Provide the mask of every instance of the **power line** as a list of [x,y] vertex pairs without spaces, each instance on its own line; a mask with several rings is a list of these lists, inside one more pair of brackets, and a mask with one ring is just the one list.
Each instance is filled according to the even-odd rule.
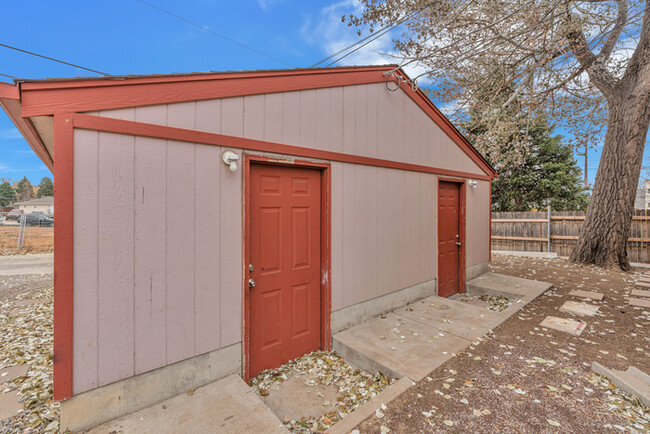
[[240,42],[229,37],[214,31],[208,28],[190,20],[180,16],[167,10],[150,3],[144,0],[136,0],[139,2],[150,7],[198,28],[202,30],[210,33],[219,37],[256,53],[262,55],[275,61],[291,67],[295,67],[295,66],[266,53]]
[[372,39],[349,53],[330,63],[326,66],[328,67],[360,49],[392,30],[414,16],[416,14],[431,6],[435,2],[430,2],[421,8],[413,12],[401,20],[400,20],[393,25],[387,25],[375,32],[348,46],[313,64],[308,67],[313,68],[319,65],[356,46],[357,45],[362,43],[371,38]]
[[0,73],[0,77],[1,76],[7,77],[12,79],[16,79],[17,77],[10,75],[2,73]]
[[0,46],[27,54],[45,59],[63,64],[74,67],[84,70],[103,75],[110,75],[110,74],[85,67],[71,63],[47,56],[33,52],[8,45],[0,43]]

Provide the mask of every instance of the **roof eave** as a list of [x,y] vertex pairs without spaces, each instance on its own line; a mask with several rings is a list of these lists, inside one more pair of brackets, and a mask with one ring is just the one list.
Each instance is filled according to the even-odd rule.
[[19,85],[13,85],[6,83],[0,83],[0,105],[36,154],[43,163],[47,166],[50,171],[54,170],[52,157],[48,151],[38,132],[29,119],[23,118],[21,112],[20,90]]

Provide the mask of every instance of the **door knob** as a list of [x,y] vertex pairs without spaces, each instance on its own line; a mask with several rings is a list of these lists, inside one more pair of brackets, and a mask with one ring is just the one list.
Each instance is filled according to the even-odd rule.
[[249,284],[249,288],[251,288],[255,287],[255,281],[253,279],[249,279],[248,284]]

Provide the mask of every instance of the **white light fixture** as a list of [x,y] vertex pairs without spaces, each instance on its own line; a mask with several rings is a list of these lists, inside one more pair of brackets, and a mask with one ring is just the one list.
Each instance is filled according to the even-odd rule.
[[473,180],[469,180],[468,182],[469,186],[473,188],[473,189],[477,188],[477,181]]
[[231,172],[235,172],[238,168],[237,163],[240,157],[235,153],[231,151],[227,151],[223,154],[222,158],[224,163],[229,166],[229,168]]

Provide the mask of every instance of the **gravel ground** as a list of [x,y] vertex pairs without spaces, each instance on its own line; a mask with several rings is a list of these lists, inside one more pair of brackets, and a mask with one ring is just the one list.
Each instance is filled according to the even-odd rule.
[[[59,409],[58,404],[52,400],[53,332],[53,293],[50,274],[49,281],[42,276],[16,276],[1,280],[0,293],[3,299],[0,303],[0,346],[3,350],[0,354],[0,368],[26,364],[30,366],[27,376],[18,378],[0,387],[0,393],[17,390],[24,405],[23,412],[14,417],[0,421],[0,432],[7,433],[42,432],[58,432]],[[8,286],[12,281],[16,284],[16,289]],[[28,301],[34,304],[21,304]]]
[[382,375],[374,375],[367,371],[361,370],[347,363],[333,352],[315,351],[279,367],[261,372],[257,377],[251,379],[249,383],[258,395],[262,397],[268,396],[273,390],[277,390],[280,384],[291,377],[304,381],[307,390],[318,384],[336,387],[336,398],[331,402],[321,395],[323,409],[320,415],[311,417],[302,416],[299,420],[289,419],[282,421],[291,432],[299,433],[322,432],[364,403],[368,401],[387,387],[391,382],[388,378]]
[[[505,322],[490,335],[457,355],[389,404],[382,417],[370,416],[356,428],[362,433],[389,432],[498,432],[502,433],[577,432],[650,432],[650,412],[646,407],[590,371],[591,361],[597,361],[607,367],[624,370],[631,365],[650,373],[650,335],[647,330],[650,319],[650,312],[628,306],[627,299],[635,278],[645,270],[641,269],[628,273],[604,270],[589,266],[576,266],[563,259],[537,259],[494,256],[491,268],[495,272],[550,282],[556,285]],[[572,316],[559,312],[559,307],[567,300],[581,301],[567,295],[573,289],[591,290],[605,293],[603,302],[588,302],[601,308],[596,317],[572,317],[589,324],[580,337],[539,327],[539,323],[548,315],[568,318]]]
[[16,299],[16,297],[20,295],[24,295],[29,298],[31,294],[36,294],[45,289],[53,287],[53,274],[49,273],[47,274],[11,275],[9,276],[0,276],[0,303],[6,303]]

